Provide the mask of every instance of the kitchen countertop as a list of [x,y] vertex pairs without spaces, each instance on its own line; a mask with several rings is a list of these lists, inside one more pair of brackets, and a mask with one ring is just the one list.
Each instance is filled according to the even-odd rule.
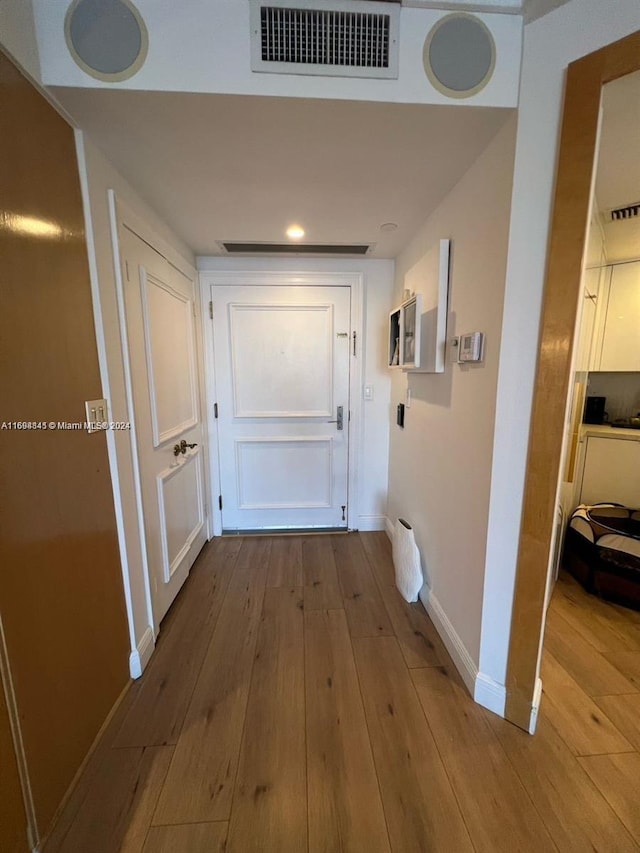
[[640,440],[640,429],[622,428],[616,428],[606,424],[599,425],[595,424],[583,424],[581,426],[581,436],[587,437],[588,436]]

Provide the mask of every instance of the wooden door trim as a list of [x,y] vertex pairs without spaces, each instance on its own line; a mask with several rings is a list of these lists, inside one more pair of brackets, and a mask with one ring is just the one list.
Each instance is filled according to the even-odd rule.
[[560,466],[566,403],[569,388],[572,352],[588,223],[592,178],[595,160],[602,85],[640,69],[640,32],[636,32],[568,65],[553,214],[551,227],[530,435],[522,521],[517,563],[506,681],[506,719],[529,731],[538,674],[538,662],[544,619],[545,590],[555,515],[557,476]]
[[[350,343],[349,405],[351,430],[349,436],[348,461],[348,492],[347,529],[356,529],[359,516],[358,474],[364,469],[363,450],[364,445],[361,395],[359,391],[364,381],[364,330],[363,326],[364,308],[364,271],[337,272],[333,271],[282,269],[276,270],[266,266],[264,270],[208,270],[200,272],[201,310],[207,411],[211,413],[217,400],[213,338],[213,328],[209,312],[212,288],[216,286],[268,285],[289,286],[346,286],[350,288],[351,328],[356,334],[356,356]],[[214,536],[222,536],[222,513],[218,506],[217,497],[221,492],[221,479],[219,457],[218,423],[212,416],[208,421],[209,465],[209,492]]]

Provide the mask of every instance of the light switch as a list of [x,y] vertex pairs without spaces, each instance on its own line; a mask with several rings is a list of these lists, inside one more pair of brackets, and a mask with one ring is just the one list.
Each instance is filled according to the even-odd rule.
[[368,401],[372,401],[374,398],[374,392],[373,385],[368,384],[364,386],[364,400]]
[[106,423],[108,419],[108,408],[106,399],[85,401],[86,423],[88,432],[96,432],[106,429]]

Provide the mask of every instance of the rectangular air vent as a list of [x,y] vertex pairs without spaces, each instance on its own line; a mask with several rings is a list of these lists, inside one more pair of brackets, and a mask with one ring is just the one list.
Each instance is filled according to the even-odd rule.
[[367,244],[329,244],[285,243],[281,244],[273,243],[224,242],[220,244],[228,254],[234,254],[287,255],[291,254],[302,255],[337,255],[341,256],[348,255],[362,256],[367,254],[371,247]]
[[279,0],[271,2],[251,0],[252,71],[261,72],[314,75],[398,78],[398,40],[399,4],[356,0]]
[[627,205],[627,206],[606,211],[605,216],[605,222],[613,222],[627,220],[636,218],[640,216],[640,202],[628,205]]

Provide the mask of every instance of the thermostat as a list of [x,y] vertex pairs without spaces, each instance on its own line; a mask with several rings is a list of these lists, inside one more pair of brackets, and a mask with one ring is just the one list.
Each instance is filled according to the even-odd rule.
[[484,333],[480,332],[474,332],[461,335],[459,339],[458,358],[458,363],[479,362],[483,360],[484,350]]

